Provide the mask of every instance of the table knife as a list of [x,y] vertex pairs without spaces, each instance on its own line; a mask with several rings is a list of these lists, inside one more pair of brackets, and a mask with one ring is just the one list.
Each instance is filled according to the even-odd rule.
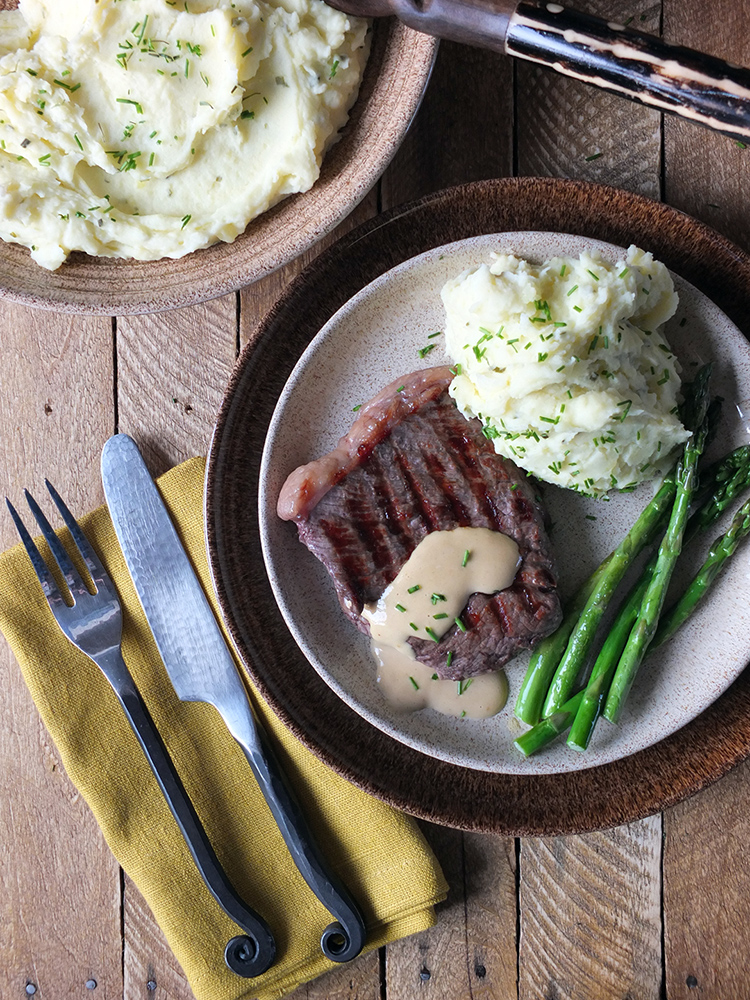
[[180,700],[213,704],[245,755],[291,855],[306,883],[335,919],[322,932],[320,943],[323,953],[333,962],[347,962],[361,952],[365,938],[364,922],[358,906],[328,864],[304,816],[295,795],[272,750],[270,742],[254,712],[241,677],[206,596],[135,442],[128,435],[116,434],[107,441],[102,452],[101,466],[104,491],[115,531],[136,590],[167,673]]
[[[346,0],[328,0],[332,6],[347,13],[367,17],[394,15],[409,27],[426,34],[500,52],[527,61],[663,111],[670,112],[739,140],[750,138],[750,70],[682,46],[668,44],[656,36],[545,0]],[[706,18],[711,16],[710,5],[706,5]]]

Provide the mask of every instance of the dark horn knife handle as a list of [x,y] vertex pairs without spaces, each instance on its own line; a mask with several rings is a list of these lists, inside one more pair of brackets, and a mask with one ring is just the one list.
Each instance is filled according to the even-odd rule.
[[677,115],[737,139],[750,138],[750,70],[681,46],[671,45],[654,36],[542,0],[430,0],[382,0],[407,26],[431,35],[501,52],[548,68],[632,100]]
[[724,61],[681,46],[667,44],[656,37],[540,0],[521,0],[509,24],[506,40],[506,53],[550,67],[561,73],[658,109],[670,112],[733,137],[750,137],[750,69],[732,66]]
[[227,966],[237,974],[245,978],[255,977],[267,970],[274,961],[276,950],[274,938],[266,922],[244,902],[229,881],[219,861],[146,706],[122,663],[123,676],[115,691],[144,752],[205,884],[219,905],[244,933],[231,939],[226,946],[224,956]]

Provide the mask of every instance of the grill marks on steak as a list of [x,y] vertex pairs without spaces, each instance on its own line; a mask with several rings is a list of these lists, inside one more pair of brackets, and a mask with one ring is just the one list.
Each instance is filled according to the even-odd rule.
[[[295,472],[282,492],[280,514],[295,517],[300,539],[326,567],[333,580],[343,611],[362,632],[370,632],[361,612],[365,603],[376,602],[426,533],[463,526],[484,527],[508,534],[518,545],[522,561],[512,587],[493,596],[473,594],[462,615],[466,632],[454,625],[439,642],[410,638],[416,656],[442,677],[457,679],[496,669],[521,650],[528,649],[558,626],[561,616],[552,555],[544,527],[544,513],[525,475],[511,462],[498,455],[477,420],[467,421],[458,411],[447,390],[451,377],[445,367],[416,373],[389,386],[367,405],[355,425],[332,454]],[[306,498],[294,514],[293,496]]]

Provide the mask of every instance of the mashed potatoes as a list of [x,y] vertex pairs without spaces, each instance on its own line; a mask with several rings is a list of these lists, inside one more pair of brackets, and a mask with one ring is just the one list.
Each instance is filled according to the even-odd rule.
[[450,391],[465,416],[480,418],[497,451],[539,478],[596,497],[611,489],[630,489],[667,471],[673,449],[689,437],[677,416],[679,365],[660,329],[676,310],[677,297],[667,270],[649,254],[631,246],[624,260],[613,265],[585,252],[579,258],[557,257],[538,267],[511,255],[495,254],[491,263],[465,272],[446,284],[441,295],[446,309],[446,348],[457,367]]
[[33,258],[45,268],[56,269],[73,249],[108,256],[148,259],[180,256],[218,240],[232,241],[253,218],[289,194],[308,189],[317,178],[324,151],[344,122],[356,94],[367,53],[365,21],[350,18],[317,0],[20,0],[19,11],[0,12],[0,238],[30,246]]

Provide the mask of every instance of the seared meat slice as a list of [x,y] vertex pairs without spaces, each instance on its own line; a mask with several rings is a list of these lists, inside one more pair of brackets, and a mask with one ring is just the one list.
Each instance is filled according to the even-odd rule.
[[461,526],[484,527],[505,533],[517,543],[522,561],[512,586],[494,595],[473,594],[462,615],[466,632],[454,625],[439,642],[410,638],[417,658],[432,667],[440,677],[460,679],[499,668],[520,650],[529,649],[556,628],[561,618],[554,564],[544,525],[544,513],[533,486],[515,465],[497,454],[477,420],[465,420],[448,394],[451,374],[444,366],[414,373],[389,385],[363,408],[350,431],[331,454],[296,470],[288,479],[279,498],[278,515],[296,521],[300,539],[321,561],[332,577],[343,611],[362,632],[369,633],[368,623],[360,616],[364,605],[377,600],[427,533]]

